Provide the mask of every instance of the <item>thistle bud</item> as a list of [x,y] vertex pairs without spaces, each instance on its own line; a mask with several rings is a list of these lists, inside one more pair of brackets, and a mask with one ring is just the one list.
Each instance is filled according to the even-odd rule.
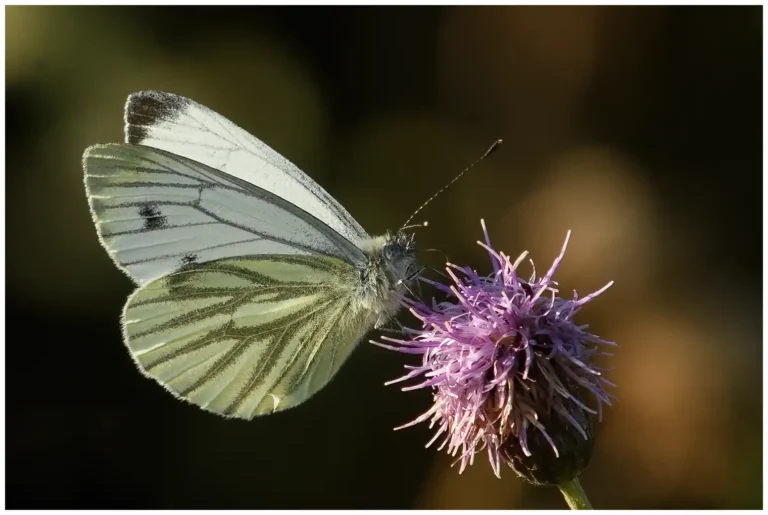
[[578,421],[583,433],[557,413],[550,413],[538,419],[549,435],[558,453],[555,453],[549,441],[539,432],[528,434],[527,445],[530,454],[525,453],[517,439],[508,439],[502,446],[502,460],[508,465],[522,478],[535,485],[557,486],[575,478],[588,466],[595,444],[590,417],[585,411],[576,406],[572,406],[569,413]]

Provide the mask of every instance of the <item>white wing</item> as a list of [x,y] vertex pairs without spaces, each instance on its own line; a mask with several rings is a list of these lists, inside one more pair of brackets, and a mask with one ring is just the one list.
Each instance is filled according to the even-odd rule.
[[320,254],[337,257],[355,265],[365,259],[360,249],[336,231],[309,213],[266,190],[192,160],[150,147],[118,144],[92,146],[84,153],[85,184],[94,220],[102,242],[115,262],[140,284],[173,272],[190,263],[200,263],[228,257],[263,254]]
[[356,243],[370,237],[353,217],[321,187],[289,161],[259,140],[217,113],[189,99],[173,94],[156,91],[144,91],[130,95],[125,106],[125,135],[127,143],[144,145],[165,150],[186,157],[244,180],[276,195],[310,213],[350,241]]
[[356,270],[348,263],[325,256],[279,256],[227,259],[188,267],[140,287],[129,299],[124,311],[124,336],[131,355],[144,374],[153,378],[176,395],[205,409],[222,415],[246,419],[295,406],[310,397],[329,382],[366,331],[372,328],[376,312],[355,310]]

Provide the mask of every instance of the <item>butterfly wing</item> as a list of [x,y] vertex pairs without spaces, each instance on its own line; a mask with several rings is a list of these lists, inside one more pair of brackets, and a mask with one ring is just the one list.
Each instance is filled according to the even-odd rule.
[[161,149],[183,156],[236,177],[265,190],[312,214],[348,240],[356,243],[370,237],[354,218],[322,188],[294,165],[267,145],[219,114],[189,99],[173,94],[157,91],[144,91],[131,94],[125,106],[125,133],[126,143],[143,145]]
[[193,265],[143,285],[130,298],[124,310],[125,341],[139,368],[175,394],[205,409],[222,415],[246,419],[295,406],[310,397],[331,379],[359,340],[373,326],[375,314],[356,310],[352,290],[357,274],[350,264],[333,257],[275,255],[228,259]]
[[263,143],[214,112],[183,97],[159,92],[142,92],[130,96],[126,108],[126,145],[97,145],[86,150],[84,157],[85,183],[92,212],[102,243],[117,264],[141,285],[128,300],[123,313],[124,341],[140,369],[178,396],[214,413],[246,419],[294,406],[310,397],[330,380],[363,335],[371,329],[387,299],[361,303],[358,268],[368,260],[360,246],[371,243],[368,235],[344,208],[301,171]]
[[94,221],[103,244],[118,266],[141,284],[173,272],[185,265],[236,256],[266,254],[319,254],[335,257],[354,264],[365,260],[362,251],[354,244],[318,218],[271,192],[198,162],[158,149],[135,145],[112,144],[92,146],[84,154],[85,183]]

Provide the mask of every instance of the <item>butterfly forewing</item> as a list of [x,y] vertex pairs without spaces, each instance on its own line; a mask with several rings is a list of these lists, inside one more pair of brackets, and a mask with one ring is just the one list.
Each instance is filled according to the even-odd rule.
[[370,237],[354,218],[332,197],[321,187],[289,161],[264,143],[219,114],[189,99],[173,94],[157,91],[144,91],[131,94],[125,106],[125,131],[126,143],[143,145],[161,149],[192,159],[198,162],[231,175],[272,193],[312,214],[342,236],[353,242]]
[[95,222],[103,243],[117,264],[124,269],[140,284],[172,272],[189,263],[200,263],[233,256],[264,254],[320,254],[338,257],[352,263],[360,262],[363,258],[362,252],[352,243],[312,215],[268,191],[189,159],[149,147],[125,145],[99,145],[88,148],[84,156],[85,181]]
[[370,315],[361,312],[356,319],[348,287],[356,272],[352,266],[335,258],[319,256],[286,256],[280,255],[220,260],[188,267],[142,286],[130,298],[124,311],[124,331],[129,350],[141,369],[177,395],[205,409],[224,415],[247,419],[293,406],[305,400],[328,382],[346,358],[360,336],[350,333],[364,331],[371,325]]

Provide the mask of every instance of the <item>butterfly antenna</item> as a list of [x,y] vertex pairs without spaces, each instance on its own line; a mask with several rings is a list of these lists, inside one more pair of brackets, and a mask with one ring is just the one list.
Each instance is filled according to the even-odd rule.
[[408,225],[403,226],[399,231],[403,231],[414,228],[424,228],[428,227],[428,221],[423,221],[425,222]]
[[502,139],[499,139],[477,160],[457,175],[449,182],[428,199],[422,205],[418,207],[403,225],[403,228],[400,229],[401,231],[408,227],[409,222],[425,207],[440,194],[456,182],[461,177],[484,159],[494,152],[502,143]]

